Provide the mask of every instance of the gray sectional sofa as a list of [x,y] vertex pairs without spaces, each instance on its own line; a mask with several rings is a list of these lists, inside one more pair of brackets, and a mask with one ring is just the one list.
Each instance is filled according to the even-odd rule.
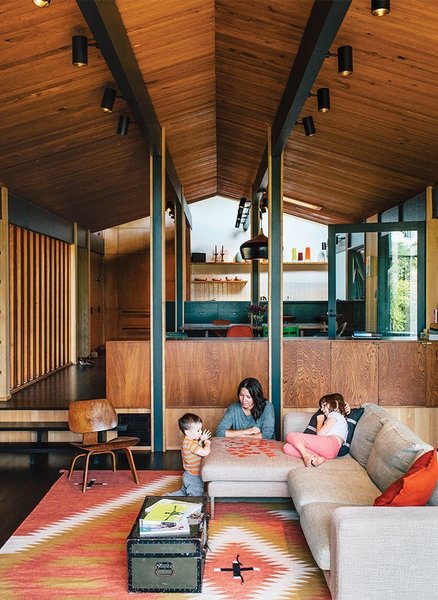
[[[315,560],[326,576],[333,600],[385,600],[390,597],[399,600],[431,600],[438,597],[438,484],[427,507],[374,507],[373,502],[389,485],[407,471],[413,462],[431,447],[382,408],[374,404],[364,404],[365,411],[356,428],[349,454],[315,468],[305,468],[301,460],[282,454],[282,442],[263,440],[253,444],[242,438],[213,438],[211,454],[203,460],[202,477],[207,484],[214,514],[214,500],[218,497],[291,497],[299,516],[302,529]],[[304,431],[311,414],[302,412],[290,412],[285,415],[283,424],[284,436],[290,431]]]

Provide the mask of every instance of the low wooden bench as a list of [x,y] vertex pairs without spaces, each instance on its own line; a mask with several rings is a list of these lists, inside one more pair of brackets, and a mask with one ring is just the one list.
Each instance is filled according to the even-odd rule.
[[[0,431],[9,432],[19,432],[21,431],[36,432],[37,436],[37,443],[48,443],[48,435],[49,431],[69,431],[69,426],[67,421],[44,421],[8,422],[0,422]],[[5,444],[8,442],[2,442]]]

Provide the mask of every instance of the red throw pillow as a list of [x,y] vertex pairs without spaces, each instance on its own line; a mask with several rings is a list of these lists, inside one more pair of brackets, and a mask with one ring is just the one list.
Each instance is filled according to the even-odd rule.
[[437,454],[438,448],[425,453],[416,460],[404,476],[390,485],[383,494],[376,498],[374,502],[374,506],[422,506],[427,503],[433,492],[438,479],[438,467]]

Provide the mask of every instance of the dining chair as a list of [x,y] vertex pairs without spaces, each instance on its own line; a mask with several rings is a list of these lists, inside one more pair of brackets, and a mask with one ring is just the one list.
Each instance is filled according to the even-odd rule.
[[82,488],[82,493],[86,491],[90,457],[99,454],[111,454],[113,471],[116,471],[115,451],[123,449],[126,454],[135,484],[139,484],[137,473],[131,450],[140,440],[136,437],[117,437],[111,440],[103,442],[98,442],[98,433],[110,430],[116,427],[118,423],[118,419],[115,409],[107,399],[93,399],[91,400],[78,400],[70,403],[68,413],[69,429],[75,433],[82,434],[82,442],[70,442],[76,447],[82,451],[73,458],[69,470],[68,479],[71,478],[76,462],[80,457],[85,457],[85,461]]
[[229,328],[227,332],[226,337],[254,337],[253,331],[250,325],[234,325]]

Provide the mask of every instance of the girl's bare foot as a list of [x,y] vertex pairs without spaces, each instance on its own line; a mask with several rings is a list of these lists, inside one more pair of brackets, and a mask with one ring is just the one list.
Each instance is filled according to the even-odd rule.
[[311,462],[313,457],[310,455],[307,455],[303,456],[303,461],[305,465],[305,467],[310,467],[312,466]]
[[326,461],[326,459],[322,457],[318,456],[312,456],[314,457],[310,457],[310,464],[312,467],[316,467],[320,465]]

